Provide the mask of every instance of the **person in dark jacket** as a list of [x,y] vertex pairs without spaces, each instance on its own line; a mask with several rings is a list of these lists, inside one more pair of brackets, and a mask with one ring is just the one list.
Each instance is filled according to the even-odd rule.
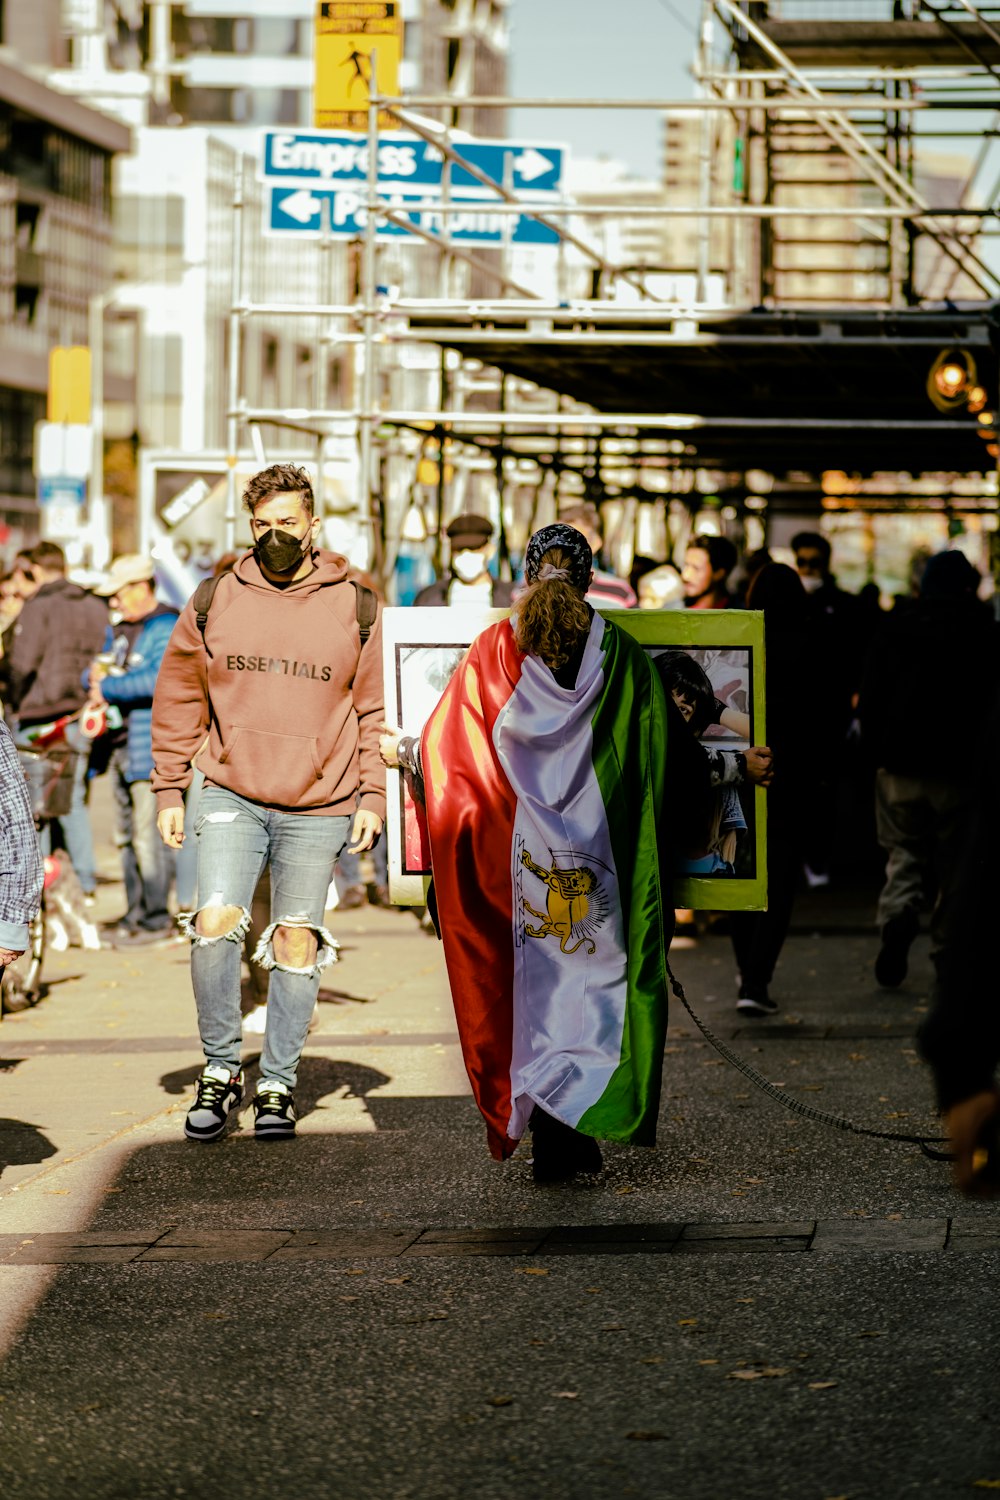
[[948,551],[932,556],[925,569],[917,602],[908,610],[887,622],[869,654],[859,705],[863,741],[876,768],[876,822],[878,838],[887,855],[886,878],[877,909],[882,941],[875,965],[875,976],[882,987],[896,988],[906,976],[909,949],[920,928],[920,913],[929,892],[934,903],[931,918],[932,957],[938,957],[961,870],[962,852],[979,805],[967,717],[957,706],[980,702],[992,692],[1000,664],[1000,632],[990,613],[976,598],[980,575],[960,552]]
[[111,933],[115,946],[134,946],[159,941],[173,932],[168,902],[174,859],[157,834],[156,803],[152,788],[152,704],[158,671],[177,617],[177,611],[156,599],[153,560],[137,554],[115,558],[106,580],[98,589],[120,616],[119,625],[108,629],[100,661],[93,663],[88,676],[91,703],[119,710],[122,726],[105,736],[116,811],[116,840],[122,855],[127,912]]
[[[23,571],[22,593],[32,590],[7,638],[5,706],[9,719],[16,720],[15,738],[22,742],[30,729],[78,714],[87,699],[81,676],[101,647],[108,620],[106,603],[67,578],[63,549],[50,542],[42,542],[28,554],[31,578]],[[71,811],[58,820],[66,848],[86,897],[92,900],[96,884],[96,868],[92,835],[86,803],[87,746],[74,723],[67,726],[64,738],[76,753]],[[43,830],[43,852],[47,853],[48,829]]]
[[829,809],[816,802],[812,777],[816,755],[825,734],[823,694],[826,677],[821,651],[822,645],[810,625],[806,594],[794,569],[770,562],[754,574],[747,589],[747,607],[764,613],[766,663],[767,739],[774,756],[774,773],[767,796],[767,911],[731,913],[730,932],[739,974],[737,1009],[753,1017],[774,1014],[778,1008],[768,991],[789,927],[806,832],[813,819],[830,816]]
[[[932,1069],[938,1103],[954,1154],[954,1184],[962,1191],[974,1196],[1000,1193],[1000,1088],[996,1074],[1000,1058],[1000,1000],[995,980],[995,925],[1000,896],[1000,868],[996,856],[1000,838],[1000,803],[995,795],[993,762],[989,755],[978,755],[968,769],[978,812],[969,825],[960,860],[954,900],[946,914],[931,1010],[917,1033],[920,1051]],[[995,681],[982,683],[982,743],[992,747],[1000,734],[1000,699]]]
[[494,550],[492,523],[485,517],[473,514],[462,514],[454,518],[445,529],[449,544],[449,572],[421,591],[413,601],[417,607],[474,604],[486,608],[509,608],[512,601],[512,584],[508,581],[495,579],[488,569]]

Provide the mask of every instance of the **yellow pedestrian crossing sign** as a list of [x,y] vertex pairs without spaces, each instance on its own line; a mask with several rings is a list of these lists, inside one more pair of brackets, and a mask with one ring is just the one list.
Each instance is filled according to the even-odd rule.
[[[316,15],[314,93],[314,123],[317,128],[367,131],[373,52],[375,56],[376,85],[379,95],[399,95],[399,68],[403,47],[402,5],[399,0],[319,0]],[[398,127],[398,122],[388,113],[380,112],[379,127]]]

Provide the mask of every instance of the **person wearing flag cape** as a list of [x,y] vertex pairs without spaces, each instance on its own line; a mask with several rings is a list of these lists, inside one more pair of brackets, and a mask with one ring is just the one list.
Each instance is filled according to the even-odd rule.
[[662,685],[642,647],[583,601],[593,571],[590,545],[574,528],[558,523],[533,534],[525,553],[525,585],[510,619],[489,627],[475,640],[416,742],[387,727],[381,745],[384,760],[409,774],[426,809],[437,912],[466,1067],[495,1158],[507,1158],[530,1126],[536,1182],[560,1181],[603,1165],[597,1139],[654,1144],[667,1018],[668,952],[673,920],[663,816],[668,710]]

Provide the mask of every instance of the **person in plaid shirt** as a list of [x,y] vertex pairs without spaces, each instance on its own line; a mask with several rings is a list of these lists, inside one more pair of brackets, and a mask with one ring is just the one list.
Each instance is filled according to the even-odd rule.
[[29,923],[39,910],[43,880],[43,867],[26,786],[18,756],[9,729],[0,720],[0,970],[27,950],[29,939]]

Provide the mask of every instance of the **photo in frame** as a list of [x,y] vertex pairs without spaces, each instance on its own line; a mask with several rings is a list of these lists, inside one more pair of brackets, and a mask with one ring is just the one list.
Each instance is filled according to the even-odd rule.
[[[606,611],[600,612],[634,637],[658,664],[657,671],[691,730],[719,762],[754,745],[766,745],[763,615],[749,611]],[[386,720],[410,735],[418,736],[473,639],[489,625],[506,617],[507,611],[466,607],[449,608],[388,608],[382,613]],[[766,908],[766,793],[761,787],[720,785],[715,792],[715,810],[704,848],[688,850],[675,871],[673,896],[676,906],[704,910],[762,910]],[[390,897],[395,904],[423,906],[431,869],[422,810],[415,804],[399,771],[387,771],[387,827]]]

